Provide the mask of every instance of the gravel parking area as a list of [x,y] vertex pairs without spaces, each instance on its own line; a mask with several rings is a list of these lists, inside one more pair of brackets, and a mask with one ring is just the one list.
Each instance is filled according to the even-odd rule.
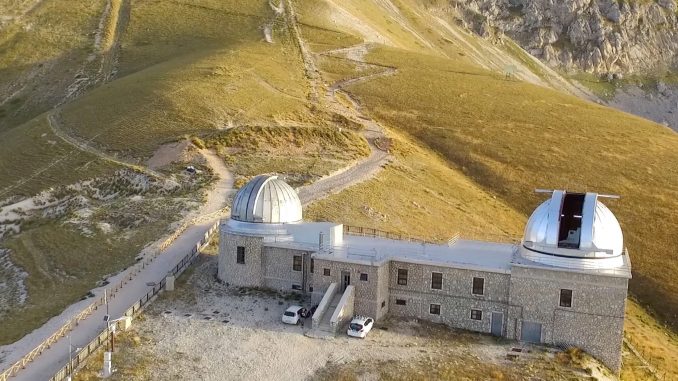
[[[135,323],[133,331],[120,338],[121,348],[114,356],[114,366],[119,369],[112,379],[162,380],[257,380],[356,379],[377,379],[384,378],[383,369],[388,368],[397,373],[416,371],[427,379],[427,364],[451,364],[463,372],[473,371],[483,375],[499,374],[502,378],[506,368],[510,375],[515,370],[536,362],[558,369],[552,360],[557,352],[537,348],[522,347],[523,352],[508,356],[517,344],[487,336],[448,329],[442,326],[408,320],[388,320],[375,326],[366,339],[351,338],[341,332],[336,338],[317,339],[305,336],[310,327],[310,318],[304,327],[283,324],[280,319],[285,309],[292,304],[310,305],[290,296],[269,291],[229,287],[216,281],[216,257],[203,258],[178,282],[176,291],[165,292]],[[99,358],[89,366],[91,374],[101,366]],[[86,368],[77,379],[90,379]],[[403,373],[400,379],[411,379]],[[345,376],[347,367],[351,375]],[[488,379],[471,377],[466,379]]]

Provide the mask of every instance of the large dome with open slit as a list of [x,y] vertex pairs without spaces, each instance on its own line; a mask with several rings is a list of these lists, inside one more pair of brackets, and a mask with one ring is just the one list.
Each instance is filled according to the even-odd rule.
[[268,175],[261,175],[254,178],[238,191],[234,199],[231,211],[231,219],[244,222],[277,224],[286,223],[294,223],[302,220],[302,208],[301,203],[295,190],[285,182],[276,176]]
[[598,267],[602,268],[617,267],[622,265],[622,255],[624,250],[622,230],[618,221],[612,212],[598,200],[599,195],[595,193],[574,193],[555,190],[551,197],[534,210],[526,226],[521,250],[524,257],[528,257],[532,260],[539,262],[556,265],[561,264],[568,267],[574,264],[573,259],[582,259],[587,260],[587,267]]

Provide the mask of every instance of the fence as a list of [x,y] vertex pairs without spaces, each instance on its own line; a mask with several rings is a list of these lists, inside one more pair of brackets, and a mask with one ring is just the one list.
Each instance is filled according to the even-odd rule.
[[499,234],[483,233],[474,235],[466,233],[462,234],[458,232],[456,233],[450,238],[446,240],[426,240],[418,238],[415,238],[398,233],[389,232],[371,228],[347,225],[343,225],[344,234],[349,235],[370,237],[377,238],[382,238],[420,243],[436,244],[437,245],[443,244],[452,245],[457,241],[461,239],[467,239],[481,241],[485,241],[492,240],[498,242],[512,243],[513,244],[520,242],[521,238],[516,236]]
[[[71,319],[35,348],[0,374],[0,381],[6,381],[17,373],[57,341],[68,333],[84,319],[105,302],[105,298],[101,297],[89,305],[75,317]],[[138,263],[129,271],[129,276],[110,288],[109,298],[114,298],[116,293],[130,280],[145,268],[156,256],[170,245],[190,224],[184,223],[167,239],[160,244],[154,255],[142,262]],[[49,381],[56,381],[63,380],[68,374],[69,369],[75,369],[94,351],[100,347],[102,343],[100,339],[108,331],[104,331],[80,351],[75,358],[52,377]],[[205,234],[203,238],[193,248],[170,272],[174,276],[181,274],[197,255],[200,249],[206,244],[213,233],[218,231],[218,220]],[[124,316],[133,316],[154,296],[165,286],[165,277],[156,286],[125,312]],[[224,211],[219,211],[192,219],[191,223],[198,221],[207,217],[216,216]]]
[[[103,345],[108,343],[110,339],[109,330],[105,329],[86,346],[81,349],[73,359],[58,371],[49,381],[60,381],[65,380],[74,369],[78,369],[91,355]],[[208,243],[210,238],[218,229],[218,221],[205,233],[205,235],[192,249],[169,273],[173,276],[177,277],[190,265],[197,256],[202,248]],[[166,276],[159,282],[153,286],[151,290],[124,312],[123,316],[132,317],[136,315],[158,294],[165,288],[166,282]],[[116,322],[116,328],[118,323]]]
[[382,238],[405,241],[420,243],[440,244],[440,242],[428,241],[421,239],[411,237],[402,235],[402,234],[384,231],[372,228],[363,227],[347,225],[343,225],[343,230],[344,234],[358,236],[370,237],[377,238]]

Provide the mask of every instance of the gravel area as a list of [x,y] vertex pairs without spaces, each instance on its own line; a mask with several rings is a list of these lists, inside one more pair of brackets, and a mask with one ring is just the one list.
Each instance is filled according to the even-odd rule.
[[[389,367],[405,367],[420,362],[456,361],[461,364],[470,360],[475,366],[510,367],[526,362],[550,360],[556,352],[538,347],[522,346],[521,359],[507,359],[507,355],[517,343],[499,340],[489,336],[448,329],[442,326],[408,320],[389,320],[379,323],[366,339],[351,338],[341,333],[335,338],[322,339],[306,337],[310,321],[304,327],[283,324],[280,320],[284,310],[291,304],[309,304],[275,292],[229,287],[216,281],[216,257],[202,258],[193,269],[193,273],[180,280],[175,291],[167,292],[151,305],[142,318],[134,322],[132,341],[143,344],[122,350],[136,352],[132,357],[145,358],[144,379],[153,380],[181,379],[186,380],[298,380],[322,378],[345,366],[367,367],[370,373],[359,379],[377,379],[381,365],[387,363]],[[125,378],[125,369],[115,376]],[[118,366],[134,367],[133,363]]]

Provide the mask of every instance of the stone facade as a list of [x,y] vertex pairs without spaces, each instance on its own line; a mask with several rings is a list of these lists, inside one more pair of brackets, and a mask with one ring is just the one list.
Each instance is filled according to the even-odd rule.
[[[513,338],[520,339],[522,335],[521,329],[524,321],[538,323],[542,325],[541,342],[561,346],[575,346],[585,350],[601,360],[612,369],[620,369],[621,365],[620,353],[623,336],[624,313],[628,279],[624,278],[580,273],[561,270],[557,271],[531,267],[513,265],[511,274],[510,299],[511,305],[516,307],[509,316],[509,322],[515,332]],[[572,291],[571,307],[560,307],[560,293],[563,289]]]
[[[531,266],[514,263],[509,268],[486,271],[456,267],[450,264],[440,265],[411,262],[396,258],[379,261],[355,261],[321,255],[311,249],[273,242],[267,242],[261,237],[231,233],[226,230],[221,233],[219,264],[219,278],[233,285],[252,287],[265,287],[285,291],[297,291],[311,294],[312,304],[318,304],[332,283],[336,283],[336,294],[343,295],[347,285],[353,286],[351,306],[341,307],[356,314],[369,316],[379,320],[389,313],[395,316],[412,317],[445,324],[452,327],[493,334],[511,339],[528,339],[523,327],[531,324],[533,341],[553,345],[579,347],[594,355],[613,370],[618,371],[621,366],[621,347],[628,278],[537,265]],[[571,307],[560,307],[560,289],[572,290]],[[483,278],[482,294],[473,293],[474,278]],[[407,284],[399,284],[398,270],[407,270]],[[433,273],[441,279],[440,289],[432,289]],[[245,264],[237,263],[238,246],[243,248]],[[325,314],[334,314],[336,310],[327,310]]]
[[[492,312],[499,312],[507,317],[508,309],[510,274],[451,268],[447,267],[426,265],[396,261],[391,261],[390,272],[390,312],[397,316],[408,316],[446,324],[458,328],[487,333],[491,333],[491,324]],[[473,277],[484,279],[482,295],[472,294]],[[442,288],[438,290],[431,287],[433,273],[442,274]],[[407,270],[407,285],[402,285],[398,283],[398,270]],[[440,306],[439,314],[431,314],[431,304]],[[481,312],[478,320],[472,318],[470,310],[477,310]],[[505,332],[505,318],[503,318],[501,332]]]
[[[231,284],[246,287],[264,287],[264,274],[262,270],[263,238],[261,237],[231,234],[222,229],[220,236],[220,252],[228,255],[219,255],[218,262],[218,277],[225,282]],[[244,264],[237,263],[237,247],[244,247]]]

